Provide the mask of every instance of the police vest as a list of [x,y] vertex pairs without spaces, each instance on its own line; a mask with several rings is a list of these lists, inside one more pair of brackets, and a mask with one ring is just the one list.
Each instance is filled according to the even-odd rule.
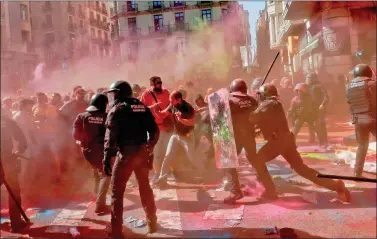
[[371,79],[365,78],[367,79],[354,78],[347,86],[347,91],[346,93],[348,102],[350,106],[351,112],[353,114],[367,114],[372,112],[372,106],[370,101],[370,97],[368,89],[368,81]]

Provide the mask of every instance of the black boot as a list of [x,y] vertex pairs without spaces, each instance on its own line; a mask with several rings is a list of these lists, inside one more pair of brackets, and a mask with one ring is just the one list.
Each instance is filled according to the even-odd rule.
[[228,196],[228,197],[224,199],[224,203],[227,204],[233,204],[238,200],[242,199],[244,196],[242,192],[231,192],[230,196]]
[[157,218],[158,217],[154,216],[149,219],[147,219],[148,231],[148,233],[155,233],[157,230]]

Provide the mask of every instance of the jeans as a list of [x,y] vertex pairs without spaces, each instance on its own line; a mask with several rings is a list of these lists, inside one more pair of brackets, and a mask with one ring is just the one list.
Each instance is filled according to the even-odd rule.
[[168,144],[171,137],[173,133],[173,131],[168,132],[166,131],[160,131],[160,135],[157,143],[154,148],[154,152],[153,168],[155,173],[158,174],[160,173],[163,161],[164,161],[164,157],[166,153]]
[[204,162],[204,158],[200,156],[197,152],[195,148],[195,140],[194,135],[195,134],[191,133],[187,136],[182,136],[177,134],[173,134],[170,139],[167,148],[166,154],[163,162],[161,171],[160,178],[167,176],[170,170],[171,163],[176,159],[177,150],[179,146],[182,146],[190,162],[204,175],[205,167]]

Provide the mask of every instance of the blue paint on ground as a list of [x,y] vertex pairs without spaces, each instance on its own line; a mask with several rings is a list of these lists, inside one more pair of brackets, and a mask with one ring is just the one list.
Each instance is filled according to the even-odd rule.
[[56,210],[39,210],[37,214],[40,215],[47,215],[45,216],[49,215],[53,215],[55,211]]

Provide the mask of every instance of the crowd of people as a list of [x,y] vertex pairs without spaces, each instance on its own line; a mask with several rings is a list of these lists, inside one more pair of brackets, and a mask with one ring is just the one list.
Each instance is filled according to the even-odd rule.
[[[133,171],[139,184],[141,200],[147,216],[149,232],[155,232],[157,220],[153,193],[149,181],[149,169],[153,172],[151,183],[152,187],[161,188],[170,187],[166,179],[185,165],[180,164],[178,153],[182,152],[205,182],[210,167],[214,165],[215,150],[212,143],[211,116],[208,105],[208,96],[216,91],[211,88],[204,92],[190,82],[171,91],[163,87],[163,80],[156,75],[149,79],[149,87],[132,86],[126,81],[116,81],[108,88],[100,88],[95,92],[75,85],[71,96],[55,93],[50,96],[41,92],[31,97],[23,96],[20,91],[17,99],[5,98],[2,102],[2,127],[9,127],[12,118],[24,135],[24,139],[17,140],[17,152],[2,152],[2,161],[7,179],[18,192],[18,199],[21,200],[20,192],[22,188],[23,199],[38,199],[37,193],[41,193],[30,186],[41,180],[56,185],[67,183],[73,168],[83,166],[86,160],[92,168],[95,182],[96,208],[95,212],[99,214],[111,211],[111,232],[112,236],[119,236],[121,232],[124,190]],[[350,193],[342,181],[316,178],[317,172],[304,164],[300,155],[297,151],[295,139],[304,123],[308,125],[310,134],[309,142],[314,143],[317,134],[318,145],[324,146],[328,144],[325,118],[326,106],[329,100],[328,94],[314,72],[306,76],[306,82],[297,84],[294,88],[291,79],[284,77],[280,82],[274,81],[264,85],[261,78],[255,79],[249,88],[243,79],[235,79],[229,87],[230,97],[229,103],[233,121],[234,135],[238,154],[244,148],[249,162],[255,168],[258,178],[265,187],[265,192],[260,196],[261,200],[273,200],[277,198],[275,186],[265,164],[281,154],[297,173],[315,183],[338,193],[342,200],[351,201]],[[233,203],[243,197],[236,169],[225,169],[225,174],[228,179],[230,195],[223,203]],[[267,143],[257,152],[255,138],[255,128],[260,129]],[[12,227],[15,231],[23,227],[22,219],[17,217],[14,207],[10,206],[13,216]],[[370,79],[372,75],[364,69],[355,70],[355,78],[362,77]],[[111,210],[106,204],[106,193],[111,187],[112,203]],[[49,165],[49,178],[40,178],[41,169],[45,169]],[[362,123],[354,121],[362,128],[364,136],[366,131]],[[363,152],[360,151],[359,167],[363,164],[362,159]],[[2,132],[2,149],[4,142],[8,142]],[[203,150],[203,140],[207,142],[208,147]],[[351,112],[353,114],[362,115],[366,112]],[[17,169],[21,170],[17,174],[11,173]],[[11,154],[14,161],[9,160]],[[359,168],[356,174],[361,174]],[[20,176],[20,183],[16,178]]]

